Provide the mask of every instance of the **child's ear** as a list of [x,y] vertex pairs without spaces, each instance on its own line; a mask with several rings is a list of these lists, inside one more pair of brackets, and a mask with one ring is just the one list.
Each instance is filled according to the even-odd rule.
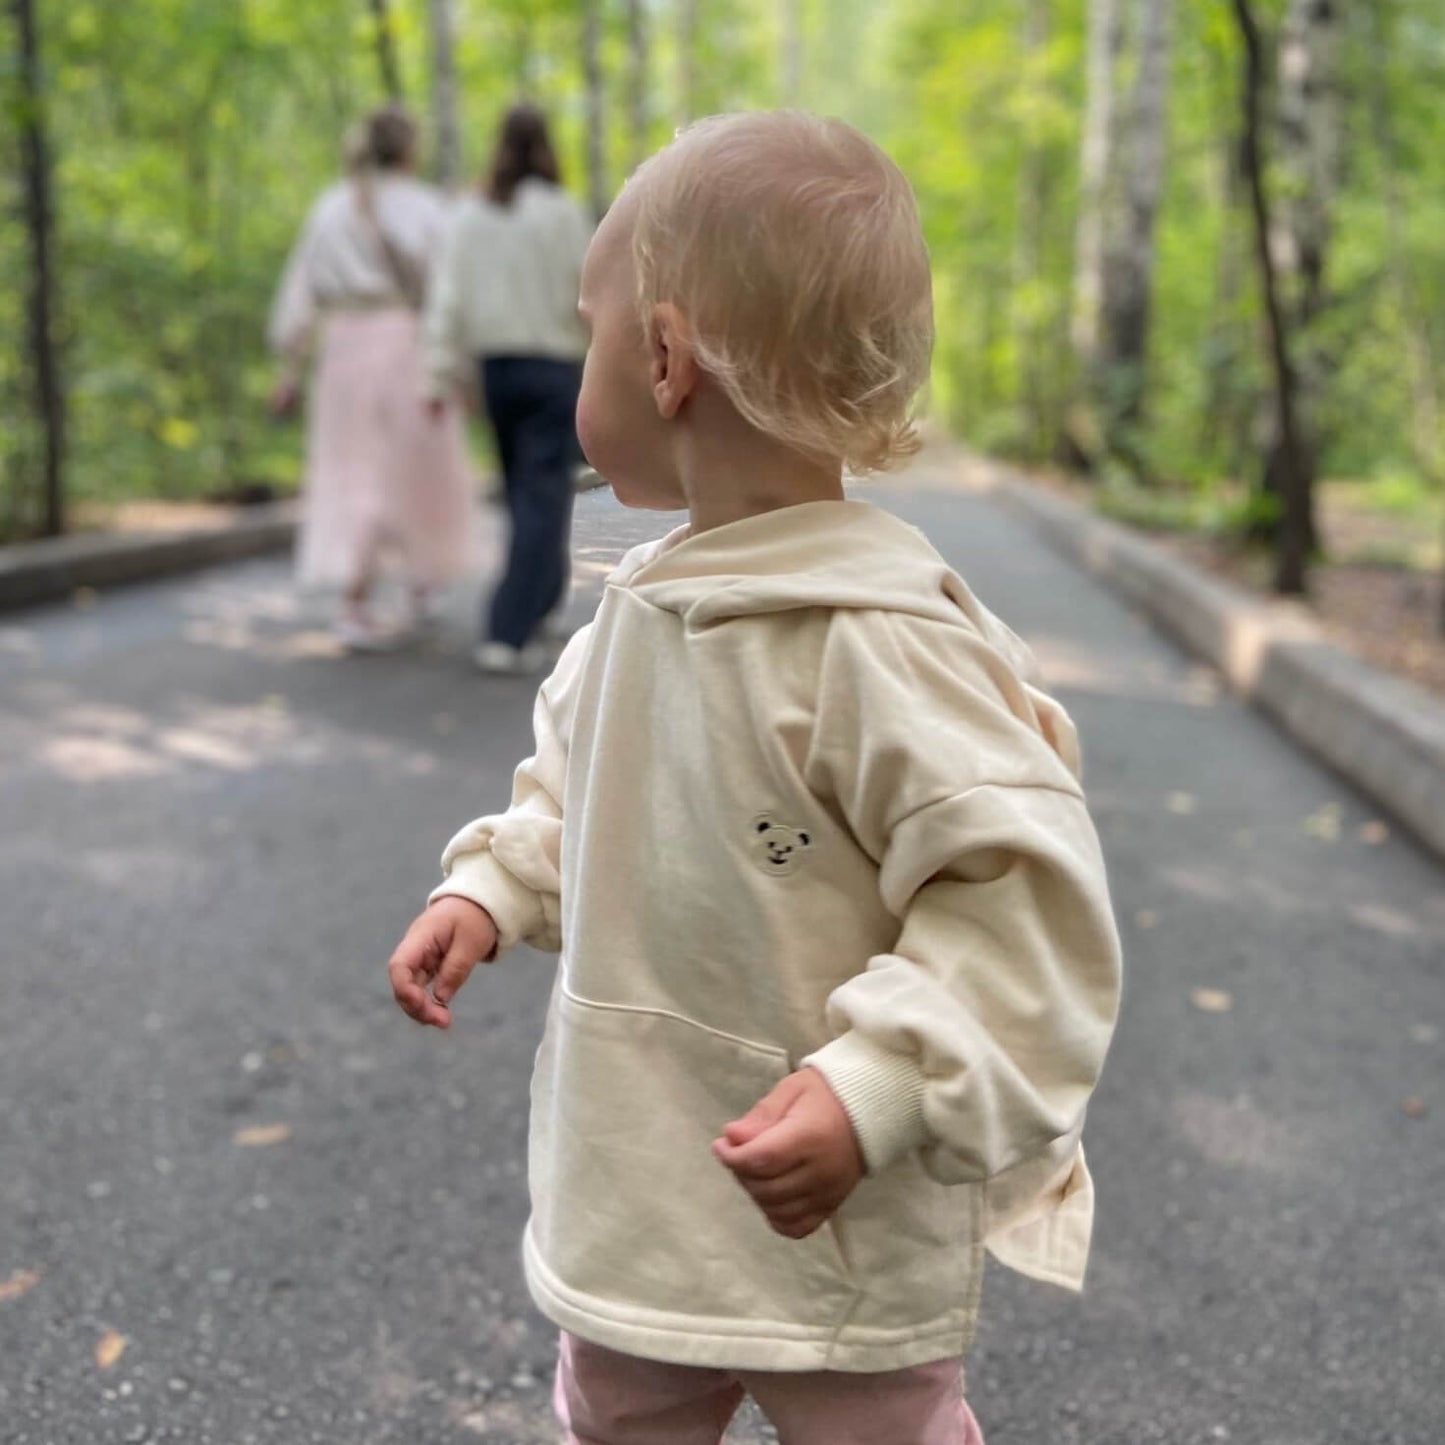
[[663,302],[655,306],[649,319],[648,341],[651,359],[651,378],[653,395],[660,416],[668,421],[674,418],[696,386],[697,366],[689,332],[683,315],[673,303]]

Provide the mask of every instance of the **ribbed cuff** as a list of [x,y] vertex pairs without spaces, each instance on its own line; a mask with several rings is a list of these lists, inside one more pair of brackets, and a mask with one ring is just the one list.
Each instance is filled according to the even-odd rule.
[[545,923],[545,912],[540,896],[523,884],[487,851],[462,853],[453,860],[447,879],[430,893],[428,903],[448,895],[464,897],[482,907],[492,918],[498,933],[498,951],[508,948],[537,932]]
[[923,1115],[925,1077],[916,1060],[879,1046],[854,1030],[839,1037],[800,1062],[821,1072],[849,1115],[869,1174],[875,1174],[906,1153],[930,1141]]

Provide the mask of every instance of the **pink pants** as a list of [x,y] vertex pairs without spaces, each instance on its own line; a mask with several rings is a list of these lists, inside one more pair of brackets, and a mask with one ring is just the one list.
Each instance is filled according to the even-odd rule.
[[622,1354],[563,1332],[553,1404],[566,1432],[566,1445],[720,1445],[730,1419],[749,1393],[776,1428],[783,1445],[985,1445],[977,1423],[964,1398],[961,1362],[948,1360],[882,1373],[732,1371],[659,1363]]

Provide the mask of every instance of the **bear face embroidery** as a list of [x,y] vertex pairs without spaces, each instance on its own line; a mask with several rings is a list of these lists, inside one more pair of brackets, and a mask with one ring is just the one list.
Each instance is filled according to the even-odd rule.
[[753,820],[751,845],[755,860],[762,871],[772,876],[785,876],[794,872],[812,845],[812,840],[808,832],[777,822],[771,815],[763,814]]

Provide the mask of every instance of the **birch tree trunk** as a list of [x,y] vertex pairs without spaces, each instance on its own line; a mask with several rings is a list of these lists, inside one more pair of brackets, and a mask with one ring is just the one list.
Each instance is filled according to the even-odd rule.
[[600,0],[583,0],[582,15],[582,63],[586,104],[586,142],[585,147],[589,203],[594,217],[600,220],[607,207],[608,197],[604,157],[604,101],[601,56],[601,31]]
[[[1411,452],[1422,473],[1438,484],[1445,474],[1445,449],[1436,360],[1420,296],[1421,288],[1404,241],[1407,205],[1401,184],[1402,165],[1388,77],[1388,61],[1395,44],[1393,7],[1381,0],[1372,7],[1372,58],[1369,83],[1371,122],[1382,170],[1382,190],[1387,221],[1387,268],[1406,334],[1412,398]],[[1442,561],[1438,601],[1437,628],[1445,636],[1445,561]]]
[[1405,244],[1406,203],[1401,184],[1402,165],[1387,74],[1387,59],[1395,42],[1385,4],[1373,6],[1373,50],[1370,81],[1371,122],[1382,168],[1382,190],[1387,221],[1387,265],[1409,341],[1412,403],[1412,447],[1417,463],[1430,477],[1439,478],[1445,466],[1436,362],[1428,329],[1422,324],[1423,308],[1419,298],[1419,288]]
[[437,160],[437,178],[443,189],[452,190],[457,185],[460,173],[461,149],[454,53],[454,27],[451,0],[430,0],[429,10],[432,66],[432,104]]
[[[1019,171],[1014,266],[1014,322],[1019,339],[1021,384],[1031,451],[1042,454],[1048,451],[1051,427],[1046,393],[1042,321],[1039,296],[1044,222],[1047,206],[1046,158],[1040,136],[1026,126]],[[1024,83],[1041,92],[1048,82],[1042,67],[1049,36],[1049,0],[1026,0],[1022,37]]]
[[1279,44],[1279,112],[1280,160],[1291,182],[1285,189],[1273,240],[1279,277],[1292,294],[1290,298],[1295,323],[1307,325],[1318,317],[1325,304],[1325,267],[1333,202],[1339,186],[1340,125],[1338,0],[1289,0]]
[[696,50],[698,25],[697,0],[676,0],[676,104],[678,125],[685,125],[695,118],[696,100]]
[[1304,593],[1313,534],[1313,478],[1296,423],[1297,379],[1291,359],[1285,307],[1281,298],[1272,245],[1273,222],[1265,186],[1261,119],[1264,67],[1262,39],[1249,0],[1233,0],[1237,22],[1244,42],[1245,62],[1242,89],[1244,117],[1242,160],[1251,198],[1258,265],[1275,387],[1276,422],[1279,438],[1279,483],[1284,509],[1277,535],[1275,589],[1284,595]]
[[1087,18],[1086,92],[1079,166],[1079,204],[1075,240],[1074,283],[1071,340],[1080,372],[1087,382],[1097,364],[1104,279],[1105,211],[1114,146],[1114,64],[1119,35],[1117,0],[1089,0]]
[[1241,354],[1254,343],[1240,319],[1241,305],[1251,263],[1250,237],[1245,178],[1241,172],[1240,137],[1236,123],[1237,100],[1231,93],[1228,113],[1218,113],[1218,148],[1215,195],[1220,217],[1220,231],[1215,266],[1213,308],[1206,351],[1206,390],[1199,418],[1198,448],[1203,456],[1220,447],[1229,474],[1236,475],[1248,466],[1252,445],[1250,439],[1257,410],[1257,395],[1242,379]]
[[391,102],[399,103],[404,99],[388,0],[369,0],[373,19],[373,34],[376,57],[384,91]]
[[[1326,264],[1334,201],[1340,184],[1341,101],[1338,76],[1339,30],[1338,0],[1289,0],[1280,34],[1278,57],[1279,94],[1278,109],[1279,162],[1285,181],[1272,223],[1271,246],[1298,379],[1297,437],[1313,477],[1321,447],[1317,418],[1329,380],[1330,363],[1315,327],[1327,308]],[[1274,435],[1264,484],[1268,493],[1281,495],[1282,437]],[[1319,540],[1312,532],[1309,545],[1313,551]]]
[[787,107],[796,107],[802,104],[803,31],[802,0],[781,0],[781,84],[782,104]]
[[530,11],[524,10],[513,18],[510,30],[511,68],[517,79],[519,95],[523,100],[535,101],[538,87],[539,57],[535,31],[535,18]]
[[1120,429],[1133,426],[1142,417],[1154,254],[1154,227],[1165,164],[1171,37],[1172,0],[1140,0],[1137,73],[1129,108],[1126,131],[1127,163],[1124,172],[1124,206],[1118,235],[1107,256],[1102,314],[1107,395],[1106,412],[1112,447],[1121,449]]
[[29,242],[30,273],[26,310],[35,403],[44,438],[42,470],[43,507],[42,528],[45,535],[59,535],[64,529],[65,400],[55,338],[57,303],[53,240],[54,218],[51,185],[51,168],[46,129],[46,105],[33,0],[12,0],[19,40],[19,123],[22,172],[22,209]]
[[627,103],[628,125],[628,170],[632,172],[650,153],[649,118],[649,78],[650,70],[648,17],[644,0],[627,0],[628,92]]

